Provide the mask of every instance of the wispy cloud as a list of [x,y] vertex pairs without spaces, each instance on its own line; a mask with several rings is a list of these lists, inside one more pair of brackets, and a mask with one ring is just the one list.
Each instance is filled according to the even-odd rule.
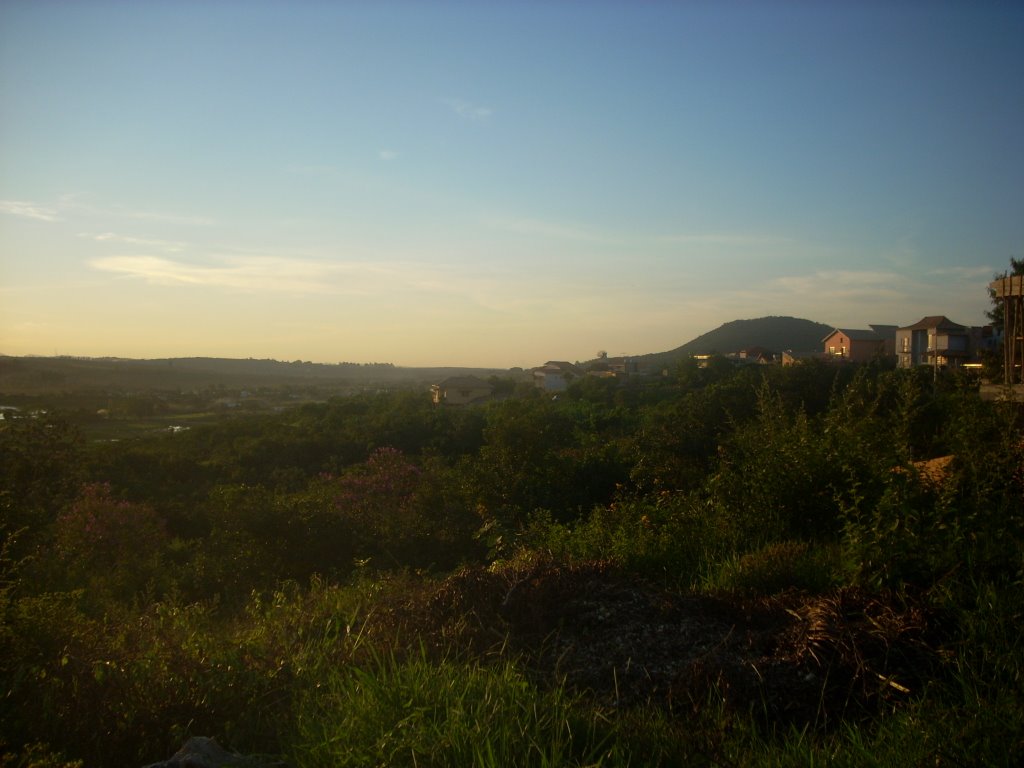
[[0,212],[21,217],[44,221],[56,221],[60,218],[56,210],[30,202],[20,201],[11,201],[5,200],[0,202]]
[[120,218],[195,226],[210,226],[216,222],[211,217],[176,213],[176,212],[134,208],[120,204],[96,205],[85,200],[83,194],[64,194],[58,199],[57,208],[61,212],[85,214],[110,218]]
[[108,210],[111,215],[140,220],[154,221],[168,223],[201,226],[209,226],[215,223],[214,219],[206,216],[186,215],[168,212],[132,209],[121,206],[115,206]]
[[519,302],[531,292],[530,285],[514,272],[495,274],[493,269],[475,271],[459,265],[405,261],[372,262],[362,261],[335,261],[318,258],[301,258],[250,254],[233,256],[221,255],[202,263],[153,255],[127,255],[96,258],[89,263],[92,268],[123,278],[181,290],[210,289],[242,294],[361,297],[396,309],[431,306],[434,312],[453,312],[470,305],[484,311],[503,314],[520,310]]
[[965,267],[955,266],[929,270],[927,274],[939,278],[950,278],[960,280],[976,281],[981,280],[985,282],[990,282],[998,271],[994,267],[980,266]]
[[666,244],[693,245],[717,245],[741,247],[775,246],[794,242],[791,238],[776,235],[717,232],[709,232],[705,233],[690,233],[663,235],[655,238],[656,242]]
[[469,296],[479,292],[483,283],[442,266],[410,262],[334,261],[319,259],[258,255],[213,256],[207,263],[197,263],[151,255],[122,255],[94,259],[89,264],[95,269],[157,285],[217,288],[241,292],[334,295],[394,296],[406,292],[450,295],[458,292]]
[[[781,277],[770,281],[764,286],[764,296],[769,296],[776,306],[789,308],[789,312],[799,311],[816,320],[846,324],[850,327],[866,327],[868,323],[884,322],[907,325],[927,315],[944,314],[960,322],[975,322],[980,320],[988,298],[985,290],[989,273],[979,267],[951,267],[932,271],[912,270],[906,272],[883,270],[824,270],[805,275]],[[750,296],[751,302],[758,301],[758,296]]]
[[109,232],[96,234],[92,233],[78,233],[80,238],[89,239],[99,242],[108,242],[159,249],[171,253],[177,253],[185,249],[187,244],[180,242],[120,235]]
[[780,247],[792,248],[799,244],[794,239],[780,235],[760,233],[721,232],[685,233],[662,235],[643,233],[617,232],[588,227],[568,222],[525,216],[486,216],[481,222],[486,226],[505,231],[540,237],[614,246],[649,247],[693,246],[698,247],[763,248],[776,249]]
[[330,175],[335,173],[339,170],[334,166],[326,164],[289,164],[284,167],[284,171],[290,174],[302,176],[321,176]]
[[399,155],[397,151],[390,149],[380,149],[378,152],[378,157],[382,160],[387,161],[391,161],[397,159]]
[[305,293],[361,293],[367,288],[368,277],[379,279],[389,271],[370,264],[348,263],[342,264],[308,260],[261,256],[231,256],[218,259],[212,264],[198,264],[148,255],[103,257],[93,260],[90,264],[97,269],[143,280],[151,284],[222,288],[248,292]]
[[491,117],[495,111],[487,106],[474,104],[461,99],[447,99],[443,102],[458,115],[466,119],[476,121],[482,121]]
[[793,298],[812,297],[819,302],[823,299],[838,300],[847,300],[861,298],[873,301],[897,299],[906,295],[900,286],[907,280],[906,276],[894,272],[871,270],[821,270],[812,273],[779,277],[768,281],[768,288]]
[[82,194],[62,194],[53,205],[45,205],[33,202],[12,200],[0,200],[0,213],[43,221],[57,221],[83,214],[96,217],[153,221],[181,225],[209,226],[215,223],[211,217],[173,213],[173,212],[138,209],[118,204],[106,205],[96,205],[86,201]]
[[527,217],[492,216],[483,218],[482,223],[489,227],[505,231],[540,237],[595,243],[616,243],[623,242],[623,238],[615,235],[588,229],[573,224]]

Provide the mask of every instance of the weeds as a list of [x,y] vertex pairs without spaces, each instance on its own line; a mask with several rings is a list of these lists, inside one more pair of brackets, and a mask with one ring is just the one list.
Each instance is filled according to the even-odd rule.
[[296,768],[360,766],[535,766],[547,768],[602,765],[612,737],[610,723],[559,687],[543,690],[527,679],[510,660],[491,665],[445,661],[436,663],[423,656],[399,661],[394,656],[376,657],[365,665],[327,669],[318,684],[300,701],[295,740],[291,750]]

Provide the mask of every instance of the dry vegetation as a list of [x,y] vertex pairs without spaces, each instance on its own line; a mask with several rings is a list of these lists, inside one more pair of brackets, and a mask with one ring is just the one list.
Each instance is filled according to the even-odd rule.
[[544,558],[511,564],[465,568],[435,584],[422,585],[409,594],[406,584],[354,630],[379,643],[394,640],[405,654],[427,648],[434,658],[460,652],[482,658],[515,658],[541,680],[559,680],[577,692],[594,695],[602,703],[619,706],[655,701],[671,708],[700,706],[714,690],[730,708],[746,711],[752,701],[765,701],[765,716],[774,725],[822,726],[845,717],[864,717],[922,690],[941,660],[945,638],[924,606],[909,599],[846,586],[818,596],[794,591],[766,597],[702,594],[660,589],[624,573],[608,562],[563,564]]

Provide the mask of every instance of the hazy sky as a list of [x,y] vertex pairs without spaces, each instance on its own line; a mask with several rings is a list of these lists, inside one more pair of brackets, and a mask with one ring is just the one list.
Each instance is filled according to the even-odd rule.
[[144,357],[199,355],[428,365],[533,366],[548,360],[665,351],[732,319],[788,314],[842,327],[911,323],[935,313],[969,325],[983,323],[990,277],[1024,254],[1024,3],[594,2],[59,2],[0,2],[0,353]]

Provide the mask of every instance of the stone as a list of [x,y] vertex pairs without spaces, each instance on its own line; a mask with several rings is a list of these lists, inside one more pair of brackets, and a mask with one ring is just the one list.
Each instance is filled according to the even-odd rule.
[[257,758],[249,757],[230,752],[221,747],[215,739],[207,737],[191,737],[172,757],[165,761],[150,764],[144,768],[258,768],[262,766],[275,765]]

